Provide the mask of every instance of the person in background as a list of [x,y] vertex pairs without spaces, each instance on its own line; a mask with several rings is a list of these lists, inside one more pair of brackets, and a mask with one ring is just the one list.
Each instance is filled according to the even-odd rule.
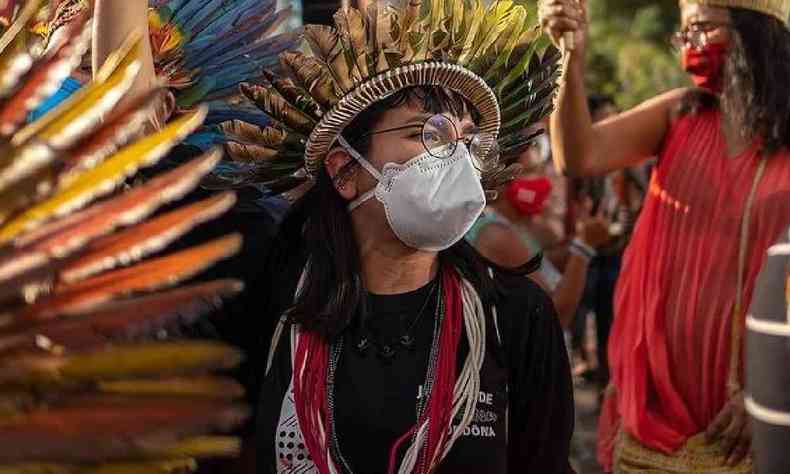
[[751,431],[743,413],[742,337],[745,313],[766,250],[790,223],[790,98],[785,87],[790,73],[790,3],[785,0],[680,0],[682,28],[674,38],[683,65],[697,87],[670,91],[616,116],[593,124],[584,87],[587,32],[586,1],[544,0],[539,7],[543,26],[558,45],[566,33],[573,33],[575,48],[568,52],[555,112],[552,116],[552,148],[557,166],[565,173],[579,176],[602,175],[641,163],[650,157],[658,156],[643,209],[626,252],[615,297],[616,315],[609,342],[611,382],[604,401],[599,431],[599,457],[606,469],[618,472],[721,473],[753,473],[750,453]]
[[[134,30],[148,38],[148,24],[147,20],[148,0],[84,0],[50,0],[50,7],[54,12],[55,21],[47,24],[40,25],[49,47],[59,44],[59,40],[64,31],[62,27],[78,15],[93,13],[93,28],[90,55],[86,55],[81,66],[73,71],[71,75],[64,80],[57,90],[28,115],[28,121],[36,120],[78,91],[85,84],[91,80],[92,75],[112,52],[116,51]],[[137,75],[131,89],[124,100],[131,102],[154,87],[156,81],[152,51],[149,43],[145,40],[141,45],[143,49],[141,56],[141,70]],[[153,128],[160,128],[169,116],[173,106],[172,96],[168,95],[149,122]]]
[[[543,214],[552,191],[551,181],[543,175],[526,174],[512,181],[485,210],[465,238],[486,258],[505,268],[518,268],[543,253],[546,243],[545,236],[550,234],[537,220]],[[584,289],[584,285],[590,261],[596,256],[596,247],[605,244],[609,239],[607,223],[597,216],[591,216],[589,206],[580,218],[577,237],[567,245],[554,244],[554,251],[561,249],[566,253],[564,268],[560,269],[548,258],[544,258],[538,271],[529,276],[535,280],[550,294],[563,327],[569,327],[575,314]],[[538,160],[534,155],[540,151],[534,146],[526,151],[520,161],[527,169],[534,168]]]

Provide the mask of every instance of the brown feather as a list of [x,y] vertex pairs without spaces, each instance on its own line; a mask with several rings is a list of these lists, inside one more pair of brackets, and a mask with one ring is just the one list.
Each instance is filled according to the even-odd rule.
[[15,322],[50,319],[61,314],[71,314],[90,310],[117,297],[139,292],[152,291],[174,285],[204,270],[217,261],[232,255],[238,251],[241,245],[241,238],[237,233],[214,241],[161,257],[153,259],[125,268],[113,271],[72,284],[62,283],[56,286],[54,295],[19,311],[14,316]]
[[333,78],[336,89],[335,96],[341,96],[353,89],[354,83],[348,64],[342,50],[342,45],[337,31],[333,28],[322,25],[306,25],[304,28],[304,37],[308,43],[313,53],[321,62],[325,64]]
[[49,147],[38,145],[13,152],[7,149],[9,153],[6,157],[13,162],[12,166],[26,162],[31,163],[40,158],[49,162],[38,167],[31,165],[31,170],[25,172],[25,176],[15,178],[14,183],[0,191],[0,222],[4,222],[14,216],[16,212],[26,207],[39,202],[50,196],[56,188],[56,183],[58,176],[58,171],[63,165],[57,161],[50,161],[55,155]]
[[74,174],[94,166],[140,135],[143,130],[143,125],[147,123],[155,110],[161,103],[164,97],[164,91],[160,89],[155,89],[133,100],[124,109],[114,113],[105,121],[97,131],[85,137],[66,153],[63,158],[64,166],[63,174],[59,181],[61,187],[70,180]]
[[345,52],[350,56],[350,63],[359,72],[359,76],[363,79],[367,79],[370,75],[368,69],[368,54],[365,22],[362,15],[357,9],[349,7],[350,8],[340,9],[334,14],[334,19],[340,39],[343,43]]
[[40,280],[45,278],[61,266],[50,264],[53,258],[62,258],[81,248],[94,239],[112,232],[117,226],[134,224],[146,218],[160,206],[181,197],[194,188],[202,177],[211,170],[220,158],[216,150],[154,178],[142,185],[69,216],[45,224],[34,231],[23,235],[14,242],[14,246],[6,246],[0,253],[0,302],[20,292],[20,281]]
[[81,351],[99,348],[121,341],[155,337],[160,330],[176,324],[181,326],[191,324],[201,316],[216,309],[220,303],[218,299],[236,295],[244,287],[238,280],[218,280],[190,285],[149,295],[106,303],[89,312],[74,314],[67,318],[52,319],[39,323],[42,318],[37,315],[31,315],[27,322],[0,330],[0,353],[10,350],[32,352],[49,347],[41,347],[42,341],[51,346],[62,347],[69,351]]
[[218,430],[228,431],[240,425],[248,417],[248,410],[242,406],[225,402],[201,399],[155,398],[139,400],[109,396],[88,398],[62,407],[49,407],[14,419],[0,425],[0,463],[37,462],[64,462],[91,463],[157,457],[156,453],[185,437]]
[[250,143],[241,143],[229,141],[225,143],[225,149],[227,154],[232,160],[242,162],[261,162],[276,159],[279,153],[278,149]]
[[404,6],[402,10],[400,21],[400,31],[401,35],[398,42],[403,46],[407,45],[409,43],[407,35],[410,31],[419,17],[422,4],[422,0],[403,0]]
[[197,226],[219,216],[231,208],[237,200],[232,192],[225,192],[163,214],[153,219],[101,238],[91,243],[85,251],[60,271],[60,278],[63,282],[72,283],[115,267],[132,263],[162,249]]
[[54,46],[51,53],[41,61],[34,65],[24,81],[11,97],[0,106],[0,134],[9,137],[25,122],[28,113],[46,99],[52,89],[57,87],[71,72],[78,65],[89,44],[89,30],[80,35],[76,33],[85,27],[87,19],[83,16],[79,16],[63,28],[68,29],[60,43]]
[[256,144],[274,148],[288,145],[299,146],[297,134],[290,134],[281,129],[270,127],[261,128],[261,127],[238,120],[233,120],[219,125],[220,130],[233,141],[250,144]]
[[[269,71],[263,71],[264,75],[269,82],[282,96],[287,102],[312,118],[316,122],[320,119],[323,113],[321,108],[305,90],[297,86],[291,79],[278,77]],[[340,98],[336,95],[331,97],[332,103],[336,102]],[[328,103],[320,104],[327,108],[331,104],[327,102]]]
[[255,105],[268,115],[274,120],[288,128],[306,135],[310,133],[316,122],[311,118],[288,103],[274,88],[251,84],[241,83],[240,90],[244,95],[255,103]]
[[[300,52],[292,51],[280,55],[281,64],[286,72],[301,88],[309,92],[314,99],[325,108],[332,107],[338,100],[338,96],[335,85],[331,75],[325,67],[317,60]],[[310,135],[308,131],[305,135]],[[352,80],[356,79],[352,76]]]
[[22,354],[0,358],[0,380],[4,389],[9,387],[72,388],[99,381],[197,374],[208,371],[229,369],[235,367],[240,363],[242,356],[238,350],[225,344],[206,340],[190,340],[174,342],[140,342],[109,345],[94,351],[67,353],[49,353],[41,355]]
[[401,57],[401,53],[399,49],[396,45],[396,39],[393,35],[393,28],[397,20],[394,13],[390,7],[373,2],[368,9],[368,27],[372,38],[371,43],[373,50],[370,55],[372,59],[371,67],[378,73],[382,73],[391,68],[399,65]]

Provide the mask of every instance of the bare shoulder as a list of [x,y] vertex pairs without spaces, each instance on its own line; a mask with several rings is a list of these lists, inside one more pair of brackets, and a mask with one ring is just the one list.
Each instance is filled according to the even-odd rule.
[[492,245],[508,243],[509,242],[520,241],[520,238],[517,232],[510,226],[502,222],[490,222],[480,231],[478,243],[485,245]]
[[676,117],[680,110],[683,100],[691,90],[690,88],[678,88],[663,93],[657,96],[647,100],[620,115],[625,119],[629,119],[631,115],[649,113],[659,119],[663,118],[666,123],[670,123]]
[[485,257],[498,265],[508,268],[512,268],[521,265],[530,260],[532,256],[530,251],[524,243],[516,230],[506,224],[497,222],[494,222],[489,224],[481,231],[477,241],[477,250]]

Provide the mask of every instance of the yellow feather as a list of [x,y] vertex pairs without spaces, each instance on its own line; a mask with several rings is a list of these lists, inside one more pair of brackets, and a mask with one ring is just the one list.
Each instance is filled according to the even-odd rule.
[[450,32],[451,38],[450,43],[452,47],[458,43],[458,38],[462,38],[462,33],[461,28],[463,23],[465,10],[464,5],[464,0],[447,0],[448,17],[450,18]]
[[[45,0],[31,0],[25,2],[17,14],[13,23],[5,30],[0,38],[0,52],[5,53],[8,47],[22,36],[26,35],[28,31],[27,28],[29,22],[35,17]],[[5,71],[5,68],[0,70]]]
[[338,33],[343,44],[346,54],[350,57],[351,63],[358,71],[361,78],[369,78],[368,66],[368,58],[367,41],[365,23],[362,15],[356,8],[348,8],[339,10],[335,13],[334,18],[337,28]]
[[67,356],[64,363],[57,372],[60,378],[66,381],[88,381],[163,374],[188,372],[210,368],[232,368],[240,362],[242,356],[238,350],[227,345],[215,342],[194,340],[187,342],[158,342],[115,347],[99,352]]
[[151,454],[156,454],[164,457],[181,458],[179,457],[192,458],[229,457],[237,456],[241,450],[241,443],[238,438],[223,436],[200,436],[186,439],[170,445],[152,451]]
[[243,388],[231,379],[209,376],[201,376],[199,377],[158,379],[154,380],[124,380],[99,382],[97,389],[101,392],[128,395],[161,395],[181,397],[201,397],[227,399],[240,398],[244,393]]
[[20,146],[34,136],[46,142],[57,139],[60,133],[77,125],[99,121],[102,113],[110,110],[130,87],[141,67],[140,58],[142,50],[141,36],[137,35],[129,38],[122,49],[112,54],[106,61],[89,86],[83,88],[59,105],[51,112],[25,127],[14,135],[12,143]]
[[487,71],[481,71],[487,76],[490,74],[495,74],[499,69],[507,64],[514,49],[521,41],[524,30],[530,28],[526,21],[527,17],[527,10],[520,6],[516,6],[513,12],[508,19],[505,25],[505,33],[499,38],[504,40],[500,46],[495,52],[497,59],[493,66]]
[[128,176],[132,175],[141,167],[153,164],[166,153],[176,143],[184,138],[202,124],[208,109],[203,107],[178,118],[159,131],[123,148],[95,168],[86,171],[76,177],[72,183],[48,199],[30,208],[4,225],[0,229],[0,242],[7,242],[23,232],[52,217],[66,214],[111,191]]
[[96,465],[81,465],[59,464],[33,463],[6,465],[0,466],[0,474],[144,474],[169,474],[191,472],[197,470],[197,464],[195,460],[190,458],[174,459],[163,461],[151,461],[135,463],[119,463]]
[[458,59],[459,64],[465,64],[469,61],[474,50],[475,41],[486,14],[485,9],[480,0],[472,0],[472,5],[468,13],[465,18],[463,29],[465,35]]
[[513,2],[508,0],[499,0],[484,14],[484,20],[472,44],[472,49],[468,52],[470,60],[485,55],[490,47],[497,41],[508,25],[508,21],[513,11]]

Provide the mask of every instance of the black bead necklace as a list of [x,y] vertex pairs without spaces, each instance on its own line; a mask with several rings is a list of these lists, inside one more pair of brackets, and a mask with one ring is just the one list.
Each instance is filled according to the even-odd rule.
[[403,329],[404,318],[400,318],[401,328],[401,334],[398,338],[383,342],[374,337],[367,329],[364,321],[360,333],[361,333],[356,345],[356,350],[364,356],[372,345],[376,347],[378,357],[383,361],[387,362],[392,360],[396,355],[399,348],[405,349],[411,351],[415,349],[415,338],[412,333],[422,318],[429,303],[439,287],[438,278],[432,283],[431,288],[420,310],[407,329]]

